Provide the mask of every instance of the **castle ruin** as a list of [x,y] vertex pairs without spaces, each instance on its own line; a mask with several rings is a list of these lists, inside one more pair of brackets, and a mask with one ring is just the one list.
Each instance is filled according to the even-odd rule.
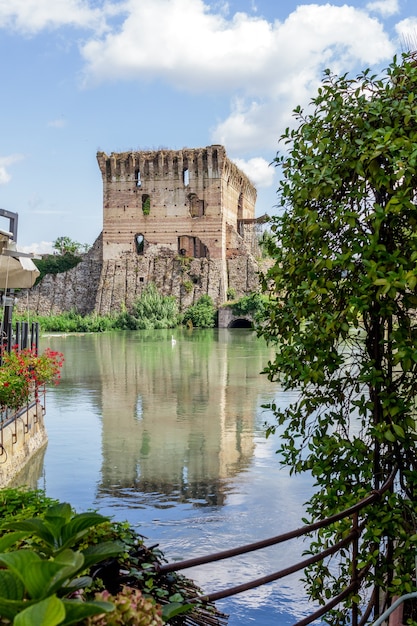
[[82,314],[94,312],[101,314],[120,311],[122,306],[129,307],[147,284],[154,282],[161,293],[177,297],[181,308],[191,305],[203,294],[209,294],[218,306],[226,301],[229,288],[239,297],[258,288],[257,260],[259,256],[257,222],[255,215],[256,190],[248,178],[227,156],[224,146],[214,145],[203,148],[175,150],[133,151],[107,154],[98,151],[97,158],[103,181],[103,230],[90,252],[80,264],[63,275],[47,276],[30,293],[29,306],[33,311],[58,313],[72,308]]

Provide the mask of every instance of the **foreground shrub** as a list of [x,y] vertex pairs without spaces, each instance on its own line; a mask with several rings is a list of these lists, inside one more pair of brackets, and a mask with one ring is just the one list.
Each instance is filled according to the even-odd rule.
[[134,589],[128,587],[124,587],[116,596],[112,596],[107,590],[97,593],[95,597],[96,601],[106,602],[111,602],[114,608],[111,612],[90,617],[84,622],[88,626],[117,626],[121,624],[131,626],[158,626],[163,625],[162,612],[161,607],[154,602],[151,598],[144,596],[140,590]]
[[202,592],[192,581],[176,573],[160,574],[155,567],[166,559],[157,547],[148,548],[127,522],[115,522],[95,512],[76,514],[68,503],[61,503],[46,496],[41,490],[6,489],[0,491],[0,613],[0,624],[13,622],[14,626],[53,626],[74,624],[105,626],[128,625],[159,626],[165,622],[186,626],[213,624],[225,624],[225,616],[217,611],[213,605],[194,605],[186,602],[185,596],[194,598]]

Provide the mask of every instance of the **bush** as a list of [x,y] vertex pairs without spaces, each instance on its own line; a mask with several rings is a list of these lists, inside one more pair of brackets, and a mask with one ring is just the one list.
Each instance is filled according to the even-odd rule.
[[42,331],[53,332],[101,332],[117,328],[117,316],[100,316],[93,314],[84,316],[74,311],[64,312],[58,315],[44,316],[35,316],[33,321],[37,321],[40,325]]
[[[47,626],[78,624],[86,626],[127,625],[159,626],[163,623],[206,623],[203,619],[206,615],[212,617],[216,610],[213,605],[201,606],[187,603],[185,597],[194,597],[201,594],[201,590],[190,580],[176,573],[158,574],[150,564],[159,565],[166,559],[156,546],[148,548],[127,522],[115,522],[93,511],[77,514],[70,505],[47,497],[41,490],[8,489],[0,490],[0,622],[23,625],[40,624]],[[185,621],[170,621],[180,615],[185,615]]]
[[232,305],[232,310],[234,315],[238,316],[250,314],[254,319],[257,322],[261,321],[264,315],[267,299],[266,297],[259,293],[255,292],[247,296],[243,296],[240,300]]
[[[137,329],[158,329],[173,328],[177,326],[179,314],[177,300],[172,296],[164,296],[157,291],[155,284],[151,283],[146,286],[141,295],[135,302],[132,308],[131,314],[136,320],[136,325]],[[131,319],[122,313],[123,319],[128,322],[133,323]]]
[[185,312],[183,318],[183,323],[194,327],[203,328],[211,328],[215,326],[216,316],[216,310],[212,298],[207,295],[203,295],[198,299],[196,303],[188,308]]

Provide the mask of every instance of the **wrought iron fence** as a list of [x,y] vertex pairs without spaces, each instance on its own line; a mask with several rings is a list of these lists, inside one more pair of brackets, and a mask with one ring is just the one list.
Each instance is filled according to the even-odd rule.
[[[193,598],[190,602],[211,603],[284,578],[311,565],[339,552],[343,548],[351,545],[351,556],[352,570],[350,584],[339,594],[305,618],[297,622],[294,626],[305,626],[322,617],[348,597],[357,593],[362,581],[370,570],[370,564],[359,569],[357,556],[360,537],[366,523],[360,520],[359,514],[364,509],[378,502],[382,496],[393,484],[397,472],[396,468],[381,488],[373,491],[353,506],[327,518],[277,536],[212,554],[171,563],[163,564],[156,567],[157,572],[166,573],[173,571],[178,571],[230,558],[286,542],[292,539],[310,535],[317,530],[331,525],[343,519],[351,518],[351,530],[349,534],[336,544],[317,554],[278,571],[246,583]],[[375,588],[360,618],[356,602],[352,604],[351,626],[362,626],[368,622],[372,612],[375,618],[379,617],[380,607],[378,590]]]

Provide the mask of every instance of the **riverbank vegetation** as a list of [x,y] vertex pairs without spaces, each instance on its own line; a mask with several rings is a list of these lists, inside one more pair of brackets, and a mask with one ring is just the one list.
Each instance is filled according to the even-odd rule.
[[[326,618],[326,622],[339,626],[351,623],[350,610],[365,611],[372,586],[374,591],[369,607],[375,617],[397,597],[415,590],[415,557],[417,545],[417,442],[416,419],[417,374],[417,237],[417,64],[415,55],[404,55],[400,61],[395,59],[380,79],[367,70],[355,78],[333,76],[328,70],[309,110],[295,109],[297,127],[286,130],[281,139],[285,150],[275,160],[283,175],[279,190],[282,215],[273,218],[273,238],[267,245],[276,263],[264,277],[263,288],[272,295],[267,307],[266,324],[259,333],[278,348],[266,371],[271,380],[279,380],[285,390],[296,390],[295,401],[283,409],[271,404],[277,422],[269,425],[269,433],[279,427],[282,444],[278,451],[292,472],[312,472],[318,489],[308,503],[308,522],[315,522],[350,507],[372,490],[378,490],[396,470],[396,480],[377,506],[369,507],[356,523],[363,530],[355,563],[349,550],[344,550],[337,566],[327,559],[311,566],[304,575],[311,598],[323,603],[354,585],[343,601]],[[321,531],[311,540],[310,552],[315,555],[347,536],[353,527],[348,523],[338,522]]]
[[93,511],[77,514],[68,503],[63,503],[48,497],[41,490],[29,491],[3,488],[0,492],[0,622],[24,626],[39,624],[50,626],[81,624],[88,626],[124,625],[161,626],[165,623],[187,626],[225,624],[225,617],[211,605],[192,604],[186,601],[200,594],[200,590],[188,579],[175,573],[165,575],[158,573],[157,565],[162,564],[164,557],[157,547],[147,548],[143,540],[127,523],[115,522]]
[[[101,332],[113,330],[146,330],[169,328],[173,328],[183,325],[188,327],[203,328],[213,328],[216,324],[217,310],[211,297],[207,295],[202,296],[181,314],[175,297],[161,295],[154,284],[150,283],[146,286],[129,311],[125,307],[117,314],[102,316],[94,314],[82,315],[74,311],[65,312],[55,315],[43,316],[30,314],[31,321],[39,323],[42,332],[58,332],[62,333],[81,332]],[[265,297],[256,293],[228,303],[235,315],[251,314],[258,320],[264,308]],[[15,314],[15,320],[27,320],[27,314],[23,315]]]

